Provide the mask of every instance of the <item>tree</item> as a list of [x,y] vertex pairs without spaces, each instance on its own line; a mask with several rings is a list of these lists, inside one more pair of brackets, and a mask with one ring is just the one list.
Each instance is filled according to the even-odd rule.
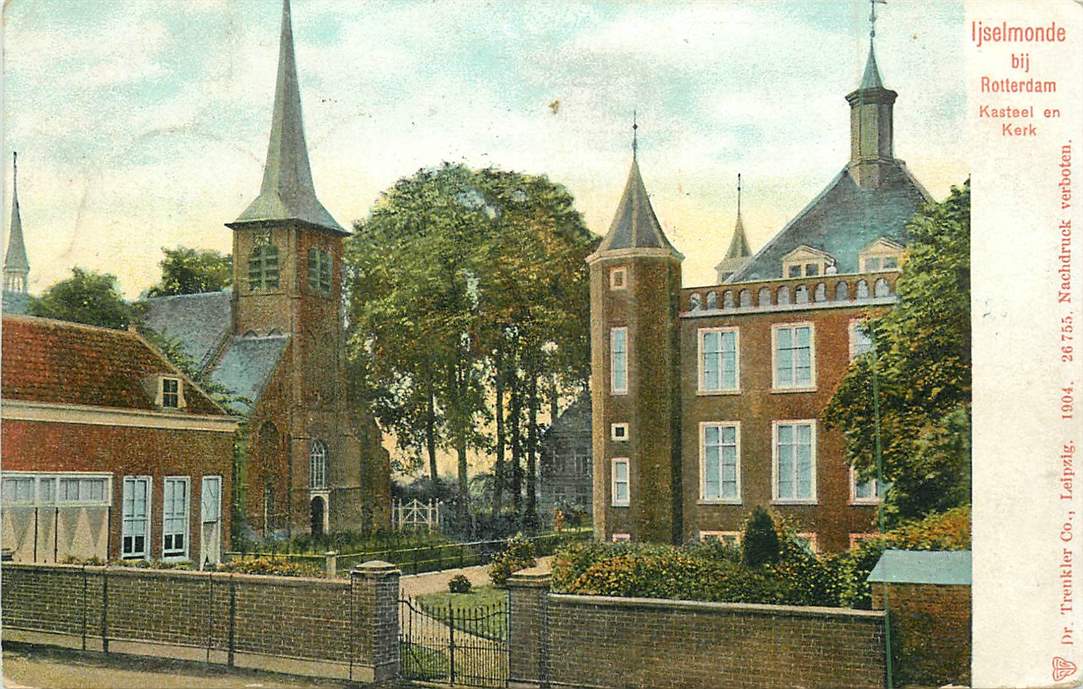
[[118,329],[126,328],[136,317],[135,308],[123,299],[117,287],[115,276],[74,267],[72,271],[72,276],[51,286],[39,297],[31,297],[28,306],[29,315],[69,321]]
[[742,558],[744,563],[752,568],[779,561],[780,552],[780,541],[773,519],[766,509],[758,505],[749,516],[746,522],[742,542]]
[[232,257],[213,250],[200,250],[182,247],[174,249],[162,248],[165,256],[160,263],[162,270],[162,280],[148,291],[148,296],[154,297],[220,291],[232,283]]
[[879,412],[884,478],[893,484],[885,499],[884,512],[892,523],[970,503],[971,364],[970,295],[970,180],[960,188],[955,187],[946,201],[926,205],[907,225],[910,238],[906,259],[896,285],[899,301],[893,310],[867,320],[864,327],[874,342],[874,352],[858,357],[840,383],[823,415],[826,425],[843,430],[847,459],[863,481],[876,477],[876,427],[872,393],[874,368],[879,390]]

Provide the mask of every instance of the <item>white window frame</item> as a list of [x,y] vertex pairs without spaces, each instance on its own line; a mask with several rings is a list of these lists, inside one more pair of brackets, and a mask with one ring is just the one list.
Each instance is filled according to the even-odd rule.
[[609,271],[609,286],[611,290],[625,290],[628,286],[628,271],[626,266],[613,267]]
[[[131,475],[122,477],[121,518],[122,524],[120,550],[122,559],[138,559],[149,560],[151,556],[153,480],[151,476],[143,475]],[[133,551],[126,553],[124,547],[124,539],[126,535],[126,522],[130,519],[135,519],[135,517],[127,517],[124,511],[125,507],[124,490],[129,481],[137,482],[143,482],[146,487],[146,507],[144,511],[144,550],[140,553]],[[130,533],[134,544],[134,539],[140,534]]]
[[[742,504],[741,459],[741,429],[739,421],[713,421],[699,423],[699,463],[700,485],[699,500],[701,504],[707,504],[738,505]],[[706,493],[706,478],[707,474],[706,467],[706,433],[708,428],[731,428],[735,429],[736,473],[736,497],[727,497],[707,498]],[[721,491],[721,465],[719,471]]]
[[[186,408],[185,390],[184,381],[180,376],[162,375],[158,377],[157,391],[155,403],[159,408],[169,410]],[[169,406],[165,405],[165,384],[166,380],[176,382],[177,386],[177,406]]]
[[[631,498],[630,464],[629,458],[623,457],[620,457],[611,459],[611,507],[626,507],[630,506]],[[618,499],[618,492],[617,465],[624,464],[626,478],[624,482],[627,488],[627,496],[623,501]]]
[[[771,334],[771,357],[772,391],[784,393],[817,391],[816,338],[815,324],[809,320],[803,322],[778,323],[772,325]],[[777,361],[778,355],[778,334],[780,330],[786,329],[793,330],[806,327],[809,329],[810,382],[806,385],[795,384],[787,386],[779,385]]]
[[[611,440],[618,442],[627,442],[629,439],[629,423],[611,423]],[[622,430],[622,434],[618,432]]]
[[[772,504],[798,505],[818,505],[817,466],[817,423],[815,419],[799,419],[795,420],[772,420]],[[810,440],[810,448],[811,472],[810,484],[811,498],[799,498],[779,497],[779,455],[778,451],[779,437],[779,427],[783,425],[807,425],[811,427]]]
[[[740,360],[740,334],[739,327],[732,326],[730,327],[722,327],[702,328],[698,330],[697,340],[698,394],[704,395],[727,394],[739,394],[741,389]],[[723,356],[719,355],[719,388],[707,388],[705,377],[704,354],[704,346],[705,336],[710,333],[719,333],[720,337],[727,333],[734,333],[734,387],[724,387],[724,370],[722,366]]]
[[[848,327],[849,339],[849,360],[852,361],[859,355],[856,351],[857,338],[859,334],[859,329],[867,320],[860,318],[850,319]],[[869,342],[870,352],[873,345],[871,336]]]
[[853,467],[849,467],[850,504],[857,505],[879,505],[882,501],[882,492],[879,480],[875,478],[869,480],[873,483],[873,497],[858,497],[857,493],[858,477],[857,473]]
[[611,537],[611,541],[615,543],[620,542],[631,542],[631,537],[629,533],[613,533]]
[[[630,376],[629,355],[630,350],[628,329],[627,326],[618,326],[610,328],[610,350],[609,354],[610,376],[610,391],[612,395],[624,395],[628,393]],[[623,358],[624,356],[624,376],[623,385],[618,385],[617,376],[617,367],[614,365],[616,357],[614,355],[616,349],[615,345],[618,332],[622,332],[624,341]]]
[[698,532],[700,541],[704,541],[709,538],[714,538],[725,544],[736,546],[740,546],[741,542],[741,531],[701,530]]
[[[191,541],[191,481],[189,476],[165,476],[163,480],[162,527],[162,560],[186,560],[189,556]],[[166,511],[171,508],[167,487],[171,483],[184,485],[184,521],[183,532],[171,531],[168,526],[168,521],[171,517]],[[172,548],[167,551],[166,546],[167,537],[179,534],[183,536],[183,545],[182,549]]]
[[9,500],[5,494],[2,504],[6,507],[34,507],[37,503],[37,492],[38,488],[36,479],[33,475],[17,474],[6,472],[0,478],[0,490],[2,490],[4,484],[15,486],[21,484],[29,486],[29,497],[23,499],[19,499],[18,490],[15,488],[13,499]]
[[[28,501],[2,503],[7,507],[107,507],[112,505],[112,474],[104,472],[45,472],[3,471],[0,475],[0,486],[5,479],[20,479],[33,481],[32,498]],[[102,498],[98,500],[60,500],[60,479],[104,480]],[[45,482],[52,482],[53,498],[47,499],[42,496],[43,486]]]
[[[310,443],[309,453],[310,483],[310,490],[317,491],[326,490],[328,486],[327,477],[329,450],[326,443],[320,439],[314,437]],[[317,456],[320,460],[320,465],[316,464],[315,460]]]

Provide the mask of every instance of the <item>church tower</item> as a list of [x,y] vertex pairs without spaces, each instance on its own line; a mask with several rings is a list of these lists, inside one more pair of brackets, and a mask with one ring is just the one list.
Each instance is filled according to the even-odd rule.
[[869,52],[865,70],[858,88],[846,96],[851,109],[851,158],[848,165],[851,176],[861,188],[878,188],[886,174],[895,164],[893,145],[893,106],[898,93],[884,87],[877,65],[874,46],[875,28],[875,1],[872,6]]
[[30,266],[28,261],[24,242],[17,188],[17,153],[13,153],[13,194],[10,229],[7,249],[3,269],[3,292],[21,295],[25,295],[28,291],[28,278]]
[[738,271],[747,263],[751,253],[745,232],[741,212],[741,175],[738,173],[737,192],[737,212],[735,225],[729,247],[721,262],[715,266],[717,282],[721,284]]
[[681,482],[680,478],[678,313],[683,256],[668,242],[652,207],[637,162],[637,140],[633,136],[633,158],[624,191],[608,233],[587,261],[590,267],[594,490],[594,521],[597,538],[676,543],[681,539]]

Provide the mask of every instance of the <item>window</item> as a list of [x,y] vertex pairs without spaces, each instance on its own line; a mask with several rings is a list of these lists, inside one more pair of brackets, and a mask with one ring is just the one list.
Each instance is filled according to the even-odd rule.
[[884,482],[882,485],[875,477],[866,481],[860,481],[856,471],[851,466],[850,470],[851,502],[854,504],[878,504],[891,486],[890,482]]
[[628,423],[615,423],[611,425],[611,439],[615,441],[624,441],[628,440],[628,430],[629,426]]
[[209,523],[216,522],[220,519],[221,513],[221,486],[222,478],[219,476],[204,476],[202,481],[201,498],[201,519],[203,523]]
[[884,238],[880,238],[863,248],[859,253],[859,264],[860,272],[874,272],[898,270],[903,252],[903,246],[897,242]]
[[319,291],[325,295],[330,294],[333,274],[333,258],[329,252],[314,247],[308,250],[308,285],[314,291]]
[[609,273],[610,283],[610,289],[616,290],[619,289],[625,289],[627,286],[627,271],[626,267],[617,267],[611,269]]
[[125,477],[123,481],[122,510],[122,558],[147,558],[149,554],[147,546],[150,526],[148,515],[150,499],[150,477]]
[[321,489],[326,487],[327,461],[327,449],[325,443],[320,440],[313,440],[310,449],[310,489]]
[[613,533],[612,536],[612,542],[631,542],[630,534],[626,533]]
[[737,328],[712,328],[699,330],[700,371],[699,376],[699,392],[737,391],[739,378],[738,363],[738,342],[739,332]]
[[628,352],[627,331],[626,327],[611,328],[611,394],[626,394],[628,390]]
[[249,271],[248,278],[250,290],[278,289],[279,283],[278,250],[274,244],[267,243],[254,247],[250,254],[248,267]]
[[161,377],[159,385],[159,406],[166,408],[171,408],[175,409],[183,406],[182,384],[180,378],[170,377]]
[[2,496],[3,504],[8,505],[33,505],[35,502],[35,479],[31,476],[5,476],[2,480]]
[[788,278],[811,277],[827,274],[830,269],[835,266],[835,259],[828,253],[808,246],[802,245],[782,257],[783,269],[783,276]]
[[164,480],[163,503],[163,557],[186,557],[188,552],[188,539],[189,477],[168,477]]
[[795,503],[815,504],[816,500],[815,454],[815,421],[780,421],[773,424],[773,444],[774,502]]
[[110,476],[105,474],[79,474],[45,473],[35,474],[19,472],[13,474],[5,473],[2,478],[3,503],[7,505],[34,506],[84,507],[89,506],[107,506],[111,503]]
[[[42,505],[50,505],[56,503],[56,493],[57,479],[50,477],[42,477],[38,479],[38,484],[37,504]],[[103,489],[103,500],[105,492]],[[103,483],[107,479],[102,479]]]
[[700,428],[701,499],[705,502],[724,502],[738,505],[741,500],[740,485],[739,423],[701,423]]
[[740,531],[721,531],[699,530],[699,539],[704,542],[711,540],[715,540],[725,545],[735,547],[740,544]]
[[105,502],[107,479],[103,478],[69,478],[65,477],[59,479],[59,500],[61,504],[69,503],[92,504],[96,503],[100,504]]
[[813,342],[814,330],[812,323],[805,324],[777,325],[773,327],[774,373],[773,388],[778,389],[788,389],[807,390],[815,387],[814,352]]
[[860,356],[864,355],[872,350],[872,340],[870,336],[866,331],[864,321],[858,319],[850,320],[849,329],[849,356],[851,361]]
[[629,460],[626,458],[616,458],[612,460],[612,506],[629,506],[630,500]]

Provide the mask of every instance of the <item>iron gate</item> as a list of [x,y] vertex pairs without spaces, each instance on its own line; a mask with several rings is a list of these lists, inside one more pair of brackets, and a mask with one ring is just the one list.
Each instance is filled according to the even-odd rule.
[[503,688],[507,686],[509,655],[507,636],[509,617],[507,602],[469,608],[438,607],[421,604],[415,599],[401,598],[400,602],[400,671],[403,678],[473,687]]

